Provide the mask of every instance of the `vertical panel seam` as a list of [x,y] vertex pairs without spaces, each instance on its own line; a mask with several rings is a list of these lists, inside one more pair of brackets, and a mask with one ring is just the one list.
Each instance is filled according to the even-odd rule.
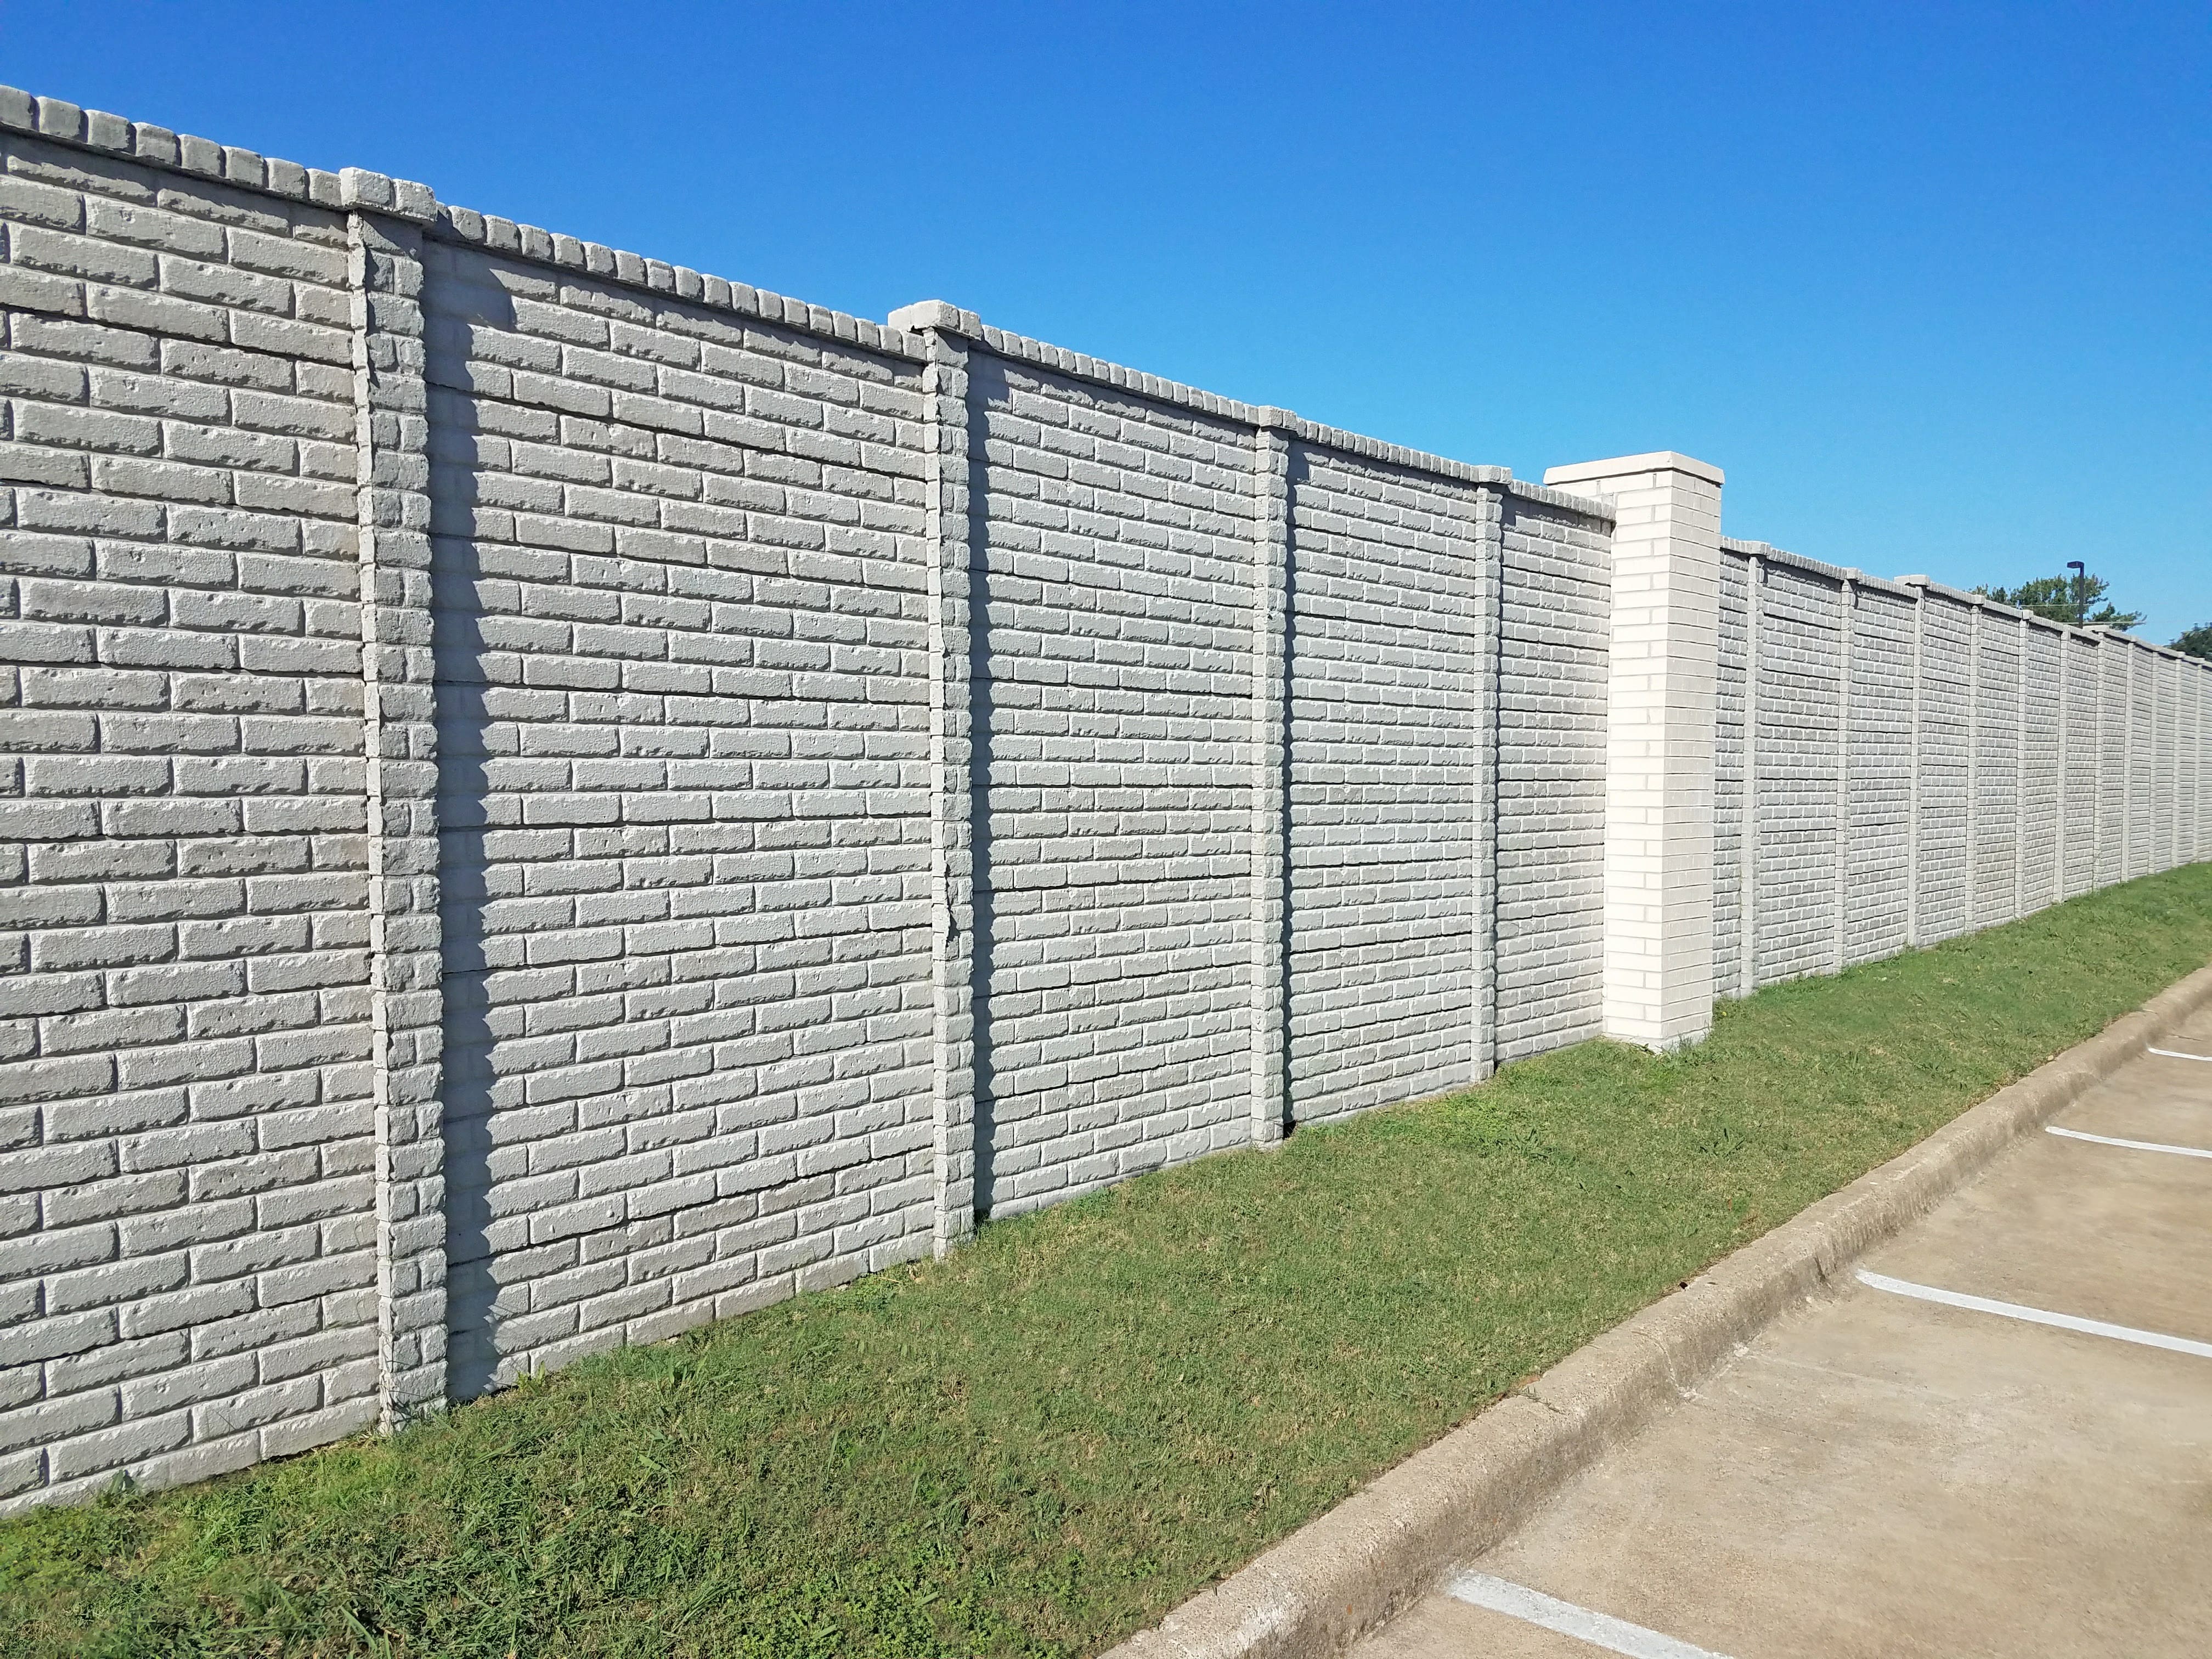
[[976,627],[970,601],[973,558],[969,435],[970,388],[968,343],[957,334],[933,328],[921,334],[927,353],[923,407],[927,432],[926,576],[930,676],[929,791],[931,869],[933,1253],[940,1259],[973,1232],[976,1209],[975,957],[976,865],[974,818],[974,717],[972,657]]
[[1757,884],[1759,825],[1758,796],[1759,781],[1758,751],[1760,709],[1761,663],[1765,563],[1760,554],[1747,555],[1746,577],[1746,672],[1743,714],[1742,817],[1739,859],[1739,994],[1748,997],[1757,988]]
[[1475,822],[1476,832],[1476,991],[1473,1038],[1473,1073],[1478,1083],[1496,1073],[1498,1052],[1498,908],[1501,717],[1503,683],[1504,495],[1486,488],[1478,492],[1478,603],[1480,606]]
[[1286,782],[1288,635],[1287,592],[1291,488],[1286,412],[1270,410],[1254,434],[1255,541],[1249,741],[1251,744],[1249,967],[1249,1133],[1254,1146],[1270,1146],[1283,1139],[1288,1110],[1286,963],[1288,908],[1285,899],[1288,824]]
[[441,1069],[443,994],[436,799],[438,770],[430,609],[428,392],[424,379],[422,234],[414,226],[355,210],[347,216],[357,454],[356,514],[360,576],[378,1303],[380,1421],[387,1431],[446,1402],[447,1278]]

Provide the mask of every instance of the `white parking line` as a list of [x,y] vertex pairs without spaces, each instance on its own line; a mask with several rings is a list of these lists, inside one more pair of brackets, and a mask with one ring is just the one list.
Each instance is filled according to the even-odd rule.
[[1447,1595],[1468,1604],[1494,1611],[1634,1659],[1723,1659],[1723,1656],[1492,1576],[1470,1571],[1459,1574],[1445,1586]]
[[2212,1063],[2212,1055],[2203,1055],[2165,1049],[2148,1046],[2147,1052],[2154,1055],[2209,1063]]
[[2105,1136],[2055,1126],[2046,1126],[2046,1132],[2055,1135],[2100,1145],[2203,1158],[2212,1158],[2212,1149],[2206,1149]]
[[2039,1324],[2205,1358],[2212,1359],[2212,1344],[1969,1295],[1879,1275],[1862,1269],[1855,1274],[1859,1281],[1873,1289],[1969,1310],[1988,1313]]

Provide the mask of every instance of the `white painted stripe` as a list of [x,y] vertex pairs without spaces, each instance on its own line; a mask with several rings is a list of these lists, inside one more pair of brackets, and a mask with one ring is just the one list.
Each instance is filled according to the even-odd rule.
[[1469,1571],[1459,1574],[1446,1585],[1447,1594],[1464,1602],[1504,1614],[1633,1659],[1723,1659],[1723,1656],[1492,1576]]
[[2205,1358],[2212,1359],[2212,1344],[1969,1295],[1894,1279],[1860,1270],[1856,1274],[1860,1282],[1878,1290],[1969,1310],[1993,1314],[2031,1322]]
[[2148,1054],[2163,1057],[2174,1058],[2206,1063],[2212,1063],[2212,1055],[2202,1055],[2150,1047],[2146,1049]]
[[2046,1132],[2055,1135],[2100,1145],[2203,1158],[2212,1158],[2212,1149],[2199,1148],[2105,1136],[2054,1126],[2046,1126]]

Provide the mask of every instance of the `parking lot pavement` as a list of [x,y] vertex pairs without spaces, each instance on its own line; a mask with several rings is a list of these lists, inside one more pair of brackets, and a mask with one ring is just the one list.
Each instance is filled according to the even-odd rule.
[[[1641,1436],[1604,1459],[1453,1583],[1354,1649],[1358,1659],[1570,1659],[1609,1650],[1654,1659],[2112,1655],[2134,1659],[2212,1654],[2212,1061],[2144,1054],[2059,1115],[2053,1132],[2031,1133],[1923,1220],[1862,1261],[1847,1285],[1781,1320]],[[2212,1010],[2161,1047],[2212,1057]]]

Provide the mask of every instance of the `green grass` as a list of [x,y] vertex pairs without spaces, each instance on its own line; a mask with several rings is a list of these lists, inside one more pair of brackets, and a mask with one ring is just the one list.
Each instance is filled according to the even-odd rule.
[[400,1656],[1064,1654],[1108,1646],[1706,1264],[1885,1159],[2212,957],[2212,866],[2197,866],[2097,895],[1996,932],[1726,1006],[1705,1045],[1670,1059],[1597,1042],[1511,1066],[1486,1088],[1297,1134],[1279,1152],[1218,1157],[984,1231],[957,1256],[775,1306],[672,1343],[599,1358],[387,1440],[362,1439],[191,1489],[40,1513],[0,1528],[0,1649],[11,1656],[362,1654]]

